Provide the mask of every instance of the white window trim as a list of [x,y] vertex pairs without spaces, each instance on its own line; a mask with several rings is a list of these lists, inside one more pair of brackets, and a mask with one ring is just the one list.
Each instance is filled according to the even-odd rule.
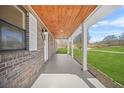
[[[30,12],[29,15],[29,50],[32,51],[36,51],[37,49],[37,20]],[[33,23],[33,24],[32,25],[32,23]]]

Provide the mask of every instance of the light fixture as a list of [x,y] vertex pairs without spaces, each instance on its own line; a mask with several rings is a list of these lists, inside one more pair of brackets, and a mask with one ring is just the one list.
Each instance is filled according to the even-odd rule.
[[63,33],[63,30],[60,30],[61,33]]
[[44,27],[43,26],[41,33],[42,39],[45,40],[45,32],[47,32],[46,28]]

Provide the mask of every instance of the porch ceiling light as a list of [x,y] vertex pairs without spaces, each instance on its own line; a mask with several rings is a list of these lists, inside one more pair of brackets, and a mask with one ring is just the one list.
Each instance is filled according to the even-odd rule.
[[63,30],[60,30],[61,33],[63,33]]

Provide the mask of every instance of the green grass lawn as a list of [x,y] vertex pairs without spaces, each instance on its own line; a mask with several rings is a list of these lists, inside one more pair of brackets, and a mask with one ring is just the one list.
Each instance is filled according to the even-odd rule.
[[79,63],[82,64],[81,61],[82,63],[82,50],[77,48],[74,48],[74,59],[75,57],[77,61],[78,60]]
[[57,53],[58,54],[67,54],[67,49],[65,48],[58,48]]
[[100,48],[94,48],[91,50],[95,49],[100,50],[111,51],[124,52],[124,47],[120,46],[110,46],[112,47]]
[[120,54],[106,53],[99,52],[93,51],[88,51],[88,63],[92,65],[98,69],[106,74],[114,80],[118,82],[123,85],[124,85],[124,54]]
[[[118,54],[110,53],[106,53],[95,51],[88,51],[88,64],[90,64],[104,73],[110,77],[114,80],[118,82],[123,85],[124,85],[124,54]],[[82,50],[75,48],[74,51],[74,56],[79,62],[81,65],[82,59]],[[123,52],[124,51],[124,47],[113,47],[111,48],[94,48],[96,49],[103,50],[112,51],[116,51]],[[64,52],[67,49],[59,49],[60,52],[60,50]]]

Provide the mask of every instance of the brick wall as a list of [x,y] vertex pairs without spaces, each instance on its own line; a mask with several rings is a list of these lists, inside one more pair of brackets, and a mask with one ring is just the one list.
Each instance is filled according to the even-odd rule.
[[40,70],[42,66],[43,60],[41,55],[39,54],[42,54],[42,50],[41,50],[37,52],[20,51],[8,53],[1,54],[1,58],[0,67],[1,65],[0,72],[0,87],[30,87],[30,86],[34,81],[36,79],[40,72]]
[[41,67],[42,67],[44,61],[43,56],[43,44],[42,37],[40,35],[40,31],[38,31],[38,49],[39,49],[38,51],[30,52],[28,50],[16,51],[8,51],[1,53],[0,54],[0,87],[30,87],[31,85],[38,76],[39,76]]
[[[41,34],[42,25],[39,21],[38,23],[38,31],[37,35],[38,41],[38,50],[36,51],[31,52],[27,50],[23,50],[17,51],[8,51],[0,52],[0,87],[30,87],[41,73],[42,68],[44,61],[44,55],[43,42]],[[52,46],[52,43],[54,39],[52,38],[53,39],[49,40],[49,56],[51,56],[54,50]],[[27,48],[28,50],[28,39],[29,37],[28,32],[28,28],[27,26],[26,39],[27,39],[26,42]],[[27,24],[28,26],[28,21],[27,20]],[[51,35],[48,36],[51,38]]]

